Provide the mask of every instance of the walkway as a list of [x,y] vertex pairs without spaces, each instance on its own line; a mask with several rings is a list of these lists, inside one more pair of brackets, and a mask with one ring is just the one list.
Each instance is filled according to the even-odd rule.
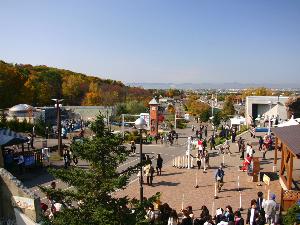
[[[230,156],[228,155],[224,155],[225,166],[225,184],[222,191],[218,195],[218,199],[214,199],[214,175],[216,170],[224,158],[216,154],[216,150],[211,152],[210,164],[211,168],[205,174],[202,170],[198,171],[194,166],[194,169],[180,169],[172,167],[172,162],[167,163],[167,165],[164,165],[162,176],[155,176],[153,187],[144,185],[144,195],[148,197],[158,192],[162,192],[161,199],[163,203],[167,202],[171,207],[180,210],[183,203],[184,207],[191,205],[195,211],[195,215],[199,216],[201,206],[206,205],[211,212],[214,203],[214,209],[221,207],[223,208],[227,205],[231,205],[235,211],[240,207],[240,192],[242,197],[242,208],[246,209],[246,208],[250,207],[250,201],[257,198],[257,192],[262,191],[266,197],[267,195],[267,188],[264,184],[261,186],[257,186],[258,183],[251,182],[246,172],[238,171],[238,166],[241,165],[240,155],[240,154],[236,143],[231,144],[231,150],[234,154]],[[117,193],[117,196],[123,196],[127,195],[132,198],[139,198],[139,183],[137,182],[129,184],[128,188]],[[272,157],[267,160],[261,161],[261,172],[272,172],[273,161],[272,161],[274,152],[272,151],[267,153],[267,158]],[[252,139],[247,132],[243,137],[246,143],[253,143],[255,151],[256,151],[255,156],[262,157],[262,153],[257,150],[257,139]],[[278,181],[271,181],[270,187],[271,193],[275,193],[277,197],[277,202],[279,202],[280,192],[280,187]],[[240,188],[241,192],[238,191],[237,184],[238,176],[240,181]],[[199,188],[195,188],[196,182],[196,177],[197,175]]]

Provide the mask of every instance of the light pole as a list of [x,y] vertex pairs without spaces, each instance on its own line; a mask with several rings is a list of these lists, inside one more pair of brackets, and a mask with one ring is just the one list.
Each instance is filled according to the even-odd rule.
[[62,146],[61,129],[61,121],[60,108],[60,104],[58,104],[64,100],[62,99],[51,99],[57,103],[55,105],[57,109],[57,124],[58,140],[58,151],[61,157],[62,155],[63,157],[63,152],[61,146]]
[[268,104],[270,108],[269,109],[269,114],[268,119],[269,119],[268,123],[269,121],[268,126],[268,135],[270,135],[271,123],[271,116],[270,112],[271,114],[272,102],[270,101],[268,101]]
[[135,127],[139,130],[140,134],[140,175],[139,179],[140,183],[140,200],[142,204],[143,198],[143,180],[142,171],[143,173],[142,168],[142,130],[144,130],[145,129],[147,125],[146,121],[142,118],[138,118],[135,122]]

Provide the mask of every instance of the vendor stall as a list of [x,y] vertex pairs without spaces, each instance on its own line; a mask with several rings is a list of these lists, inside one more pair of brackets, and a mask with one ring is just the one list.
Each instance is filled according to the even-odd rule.
[[279,179],[282,190],[282,206],[284,210],[285,210],[295,203],[296,201],[300,199],[300,190],[299,186],[300,182],[299,164],[300,154],[300,125],[293,125],[295,126],[280,127],[272,129],[272,131],[275,135],[275,146],[274,167],[276,168],[278,160],[279,159],[278,154],[281,153],[281,160],[279,174]]

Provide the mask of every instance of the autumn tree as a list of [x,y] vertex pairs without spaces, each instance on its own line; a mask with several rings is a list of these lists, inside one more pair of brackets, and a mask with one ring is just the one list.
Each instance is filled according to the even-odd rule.
[[88,106],[97,105],[101,105],[102,97],[102,91],[100,87],[97,83],[91,82],[89,85],[89,91],[87,92],[83,101],[83,104]]
[[7,64],[1,61],[0,62],[0,108],[3,108],[10,107],[22,101],[21,97],[23,93],[23,89],[25,81],[24,77],[23,79],[21,72],[20,74],[17,69],[12,66],[14,65]]
[[73,105],[80,105],[82,100],[82,99],[89,88],[89,86],[83,76],[75,74],[70,74],[72,75],[67,75],[63,76],[62,89],[62,93],[65,100],[68,104]]
[[226,121],[230,116],[234,116],[235,114],[234,101],[233,103],[234,97],[233,95],[229,95],[231,96],[227,96],[225,99],[222,111],[221,112],[221,117]]
[[32,73],[30,77],[28,79],[25,84],[26,90],[26,96],[29,101],[35,106],[41,106],[50,105],[52,104],[52,100],[50,99],[54,98],[61,97],[61,77],[59,74],[56,70],[43,70],[40,72],[36,72]]
[[170,103],[167,107],[167,111],[172,114],[176,113],[175,112],[175,107],[171,104]]
[[242,92],[242,97],[245,98],[248,96],[271,96],[272,94],[272,93],[271,89],[269,89],[265,87],[260,87],[256,88],[248,88]]

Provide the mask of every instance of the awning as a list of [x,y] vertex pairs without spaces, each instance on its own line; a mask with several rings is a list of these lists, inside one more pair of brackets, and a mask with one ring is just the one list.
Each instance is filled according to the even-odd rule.
[[9,129],[0,129],[0,146],[8,146],[20,144],[24,143],[28,141],[28,138],[23,136],[22,135],[15,132]]

